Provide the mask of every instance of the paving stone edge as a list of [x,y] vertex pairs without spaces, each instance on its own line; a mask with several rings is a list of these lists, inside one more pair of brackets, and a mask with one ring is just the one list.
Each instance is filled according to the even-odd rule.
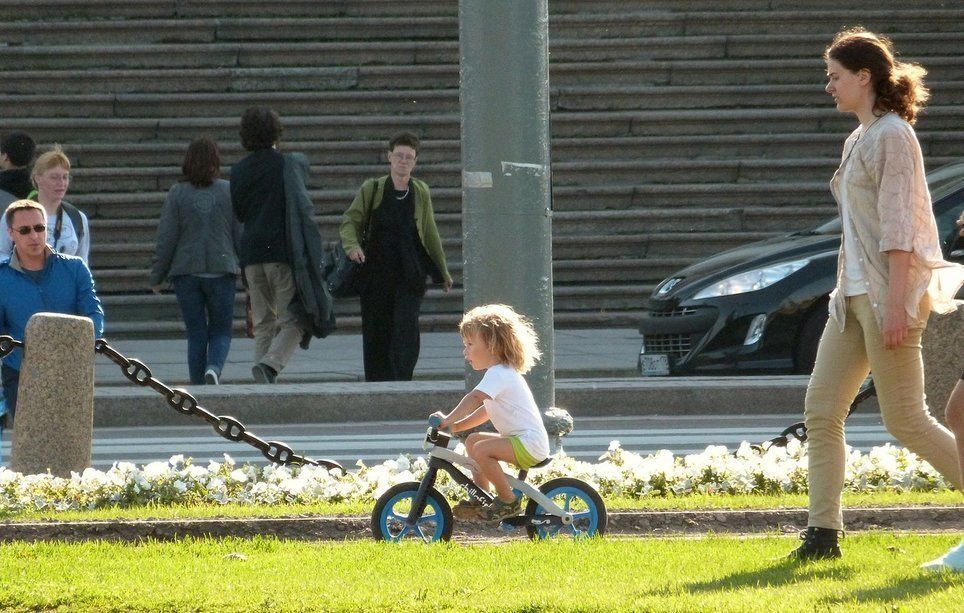
[[[160,520],[124,520],[69,522],[0,522],[0,542],[66,541],[71,542],[97,540],[120,541],[160,540],[167,541],[185,538],[213,538],[270,536],[282,539],[320,541],[358,540],[371,538],[368,516],[303,517]],[[609,513],[609,535],[645,537],[679,535],[779,533],[795,533],[806,526],[807,509],[755,509],[751,510],[652,511],[622,511]],[[920,532],[964,532],[964,506],[930,507],[855,508],[844,509],[844,519],[848,531],[890,530]],[[526,537],[523,531],[506,532],[477,522],[456,522],[453,541],[502,539],[515,535]]]

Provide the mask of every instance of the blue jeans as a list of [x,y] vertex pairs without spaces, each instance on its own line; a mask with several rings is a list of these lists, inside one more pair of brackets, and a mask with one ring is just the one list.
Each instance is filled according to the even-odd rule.
[[[18,394],[19,378],[19,370],[15,370],[4,365],[0,365],[0,378],[2,378],[3,390],[3,396],[5,401],[6,415],[0,416],[0,442],[2,442],[2,435],[4,427],[4,420],[7,419],[9,424],[12,428]],[[2,463],[2,450],[0,450],[0,466]]]
[[205,370],[212,369],[220,376],[230,348],[233,319],[236,280],[234,274],[208,278],[189,275],[180,275],[173,278],[173,285],[186,327],[188,340],[188,365],[191,384],[203,384]]

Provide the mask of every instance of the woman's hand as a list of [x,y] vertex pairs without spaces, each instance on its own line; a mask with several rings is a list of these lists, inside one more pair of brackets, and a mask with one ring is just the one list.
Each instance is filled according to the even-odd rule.
[[356,247],[347,252],[346,256],[350,260],[358,264],[364,264],[365,260],[365,255],[363,251],[360,247]]
[[889,304],[885,310],[883,326],[883,336],[885,348],[889,350],[900,346],[906,337],[908,329],[907,314],[903,305]]
[[443,282],[443,286],[442,288],[444,293],[448,293],[452,287],[453,283],[451,280],[447,280]]
[[161,294],[166,285],[163,284],[159,284],[151,287],[152,292],[155,294]]

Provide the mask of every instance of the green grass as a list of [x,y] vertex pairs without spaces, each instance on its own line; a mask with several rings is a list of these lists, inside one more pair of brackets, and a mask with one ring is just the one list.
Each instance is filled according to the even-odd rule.
[[419,611],[478,609],[496,611],[586,610],[731,611],[958,611],[964,599],[964,575],[927,574],[917,568],[920,562],[939,555],[958,540],[954,536],[888,535],[854,535],[843,540],[844,559],[798,566],[778,559],[796,546],[796,539],[773,536],[754,538],[712,537],[693,539],[596,540],[587,542],[514,542],[499,544],[392,545],[372,542],[324,543],[290,542],[268,539],[189,540],[172,543],[117,544],[108,542],[16,544],[0,545],[0,609],[23,610],[69,609],[82,611],[173,610],[255,611],[378,610]]
[[[154,506],[59,512],[49,510],[12,513],[0,513],[0,521],[89,521],[119,519],[141,520],[228,517],[234,518],[259,517],[351,515],[366,516],[370,513],[374,502],[353,502],[332,504],[256,506],[232,504],[228,505]],[[774,496],[764,495],[706,495],[694,494],[675,498],[647,498],[643,499],[619,498],[606,500],[607,508],[613,511],[644,510],[750,509],[807,507],[807,496],[799,494]],[[946,490],[937,492],[892,492],[844,494],[844,506],[876,506],[880,507],[918,505],[958,506],[964,504],[964,499],[959,492]]]

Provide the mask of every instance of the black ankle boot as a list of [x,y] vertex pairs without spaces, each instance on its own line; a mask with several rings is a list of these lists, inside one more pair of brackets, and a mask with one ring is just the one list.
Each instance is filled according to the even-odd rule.
[[842,556],[838,543],[838,530],[815,527],[809,527],[805,530],[800,532],[799,536],[803,543],[787,557],[794,560],[805,561],[824,559],[836,559]]

